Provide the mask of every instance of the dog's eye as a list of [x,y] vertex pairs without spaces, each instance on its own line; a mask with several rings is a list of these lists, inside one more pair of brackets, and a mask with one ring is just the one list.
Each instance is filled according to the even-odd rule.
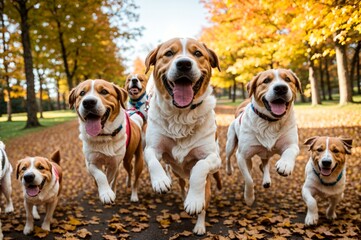
[[24,167],[21,168],[22,171],[24,171],[28,168],[24,166]]
[[81,91],[79,95],[82,96],[83,96],[87,93],[85,91]]
[[198,50],[194,52],[194,55],[199,58],[200,57],[202,57],[204,55],[199,51]]
[[339,150],[335,148],[335,149],[332,150],[332,152],[336,154],[337,153],[339,153]]
[[267,78],[263,80],[263,83],[267,83],[271,82],[271,79],[267,77]]
[[102,89],[100,92],[100,94],[105,95],[107,95],[109,93],[106,89]]
[[322,149],[324,148],[321,147],[317,148],[318,153],[319,152],[322,152],[324,150]]
[[173,56],[173,52],[170,50],[168,50],[165,54],[165,56],[169,57]]
[[285,80],[287,82],[291,82],[291,79],[288,77],[286,77]]
[[39,170],[44,170],[44,167],[40,165],[37,167]]

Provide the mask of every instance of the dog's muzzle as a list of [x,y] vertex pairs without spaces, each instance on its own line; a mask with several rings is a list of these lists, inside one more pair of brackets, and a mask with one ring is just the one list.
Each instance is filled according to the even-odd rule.
[[34,184],[35,176],[35,174],[31,172],[30,173],[26,173],[23,177],[25,184],[25,188],[26,192],[29,197],[36,197],[41,191],[45,184],[46,180],[45,177],[39,185]]

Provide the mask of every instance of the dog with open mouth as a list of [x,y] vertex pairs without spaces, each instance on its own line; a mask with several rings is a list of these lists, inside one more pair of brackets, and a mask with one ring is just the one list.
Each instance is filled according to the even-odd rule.
[[142,117],[143,121],[144,125],[145,124],[147,120],[148,102],[148,96],[146,90],[146,88],[148,80],[147,76],[143,74],[130,74],[127,78],[125,84],[125,88],[128,92],[129,100],[127,104],[127,110],[131,117],[132,117],[132,115],[136,114]]
[[[13,169],[10,163],[5,150],[5,145],[1,140],[0,142],[0,197],[2,193],[3,194],[4,194],[6,202],[5,207],[5,213],[10,213],[14,211],[14,209],[11,196],[12,191],[11,178],[11,174],[13,170]],[[0,239],[4,238],[3,237],[1,225],[1,219],[0,221]],[[0,214],[1,212],[1,207],[0,209]]]
[[283,176],[287,176],[291,174],[294,168],[296,158],[299,153],[298,140],[298,134],[295,116],[293,109],[293,103],[296,97],[298,91],[302,93],[301,84],[298,78],[291,70],[283,69],[272,69],[260,73],[251,80],[247,87],[250,98],[240,105],[237,111],[239,114],[236,118],[230,125],[228,129],[226,147],[226,170],[228,175],[233,174],[233,168],[230,159],[236,149],[237,163],[245,181],[244,199],[247,205],[252,205],[255,199],[254,192],[254,183],[251,175],[252,163],[252,156],[257,155],[263,160],[259,167],[263,173],[263,187],[268,188],[271,184],[269,158],[278,153],[281,157],[276,164],[276,169],[279,174]]
[[[98,188],[99,198],[103,204],[113,204],[116,196],[116,187],[120,164],[123,162],[123,165],[128,174],[127,179],[127,185],[132,191],[130,200],[133,202],[138,202],[138,181],[143,169],[143,149],[141,139],[142,118],[138,115],[137,118],[130,118],[126,111],[125,105],[128,96],[126,91],[113,83],[100,79],[93,80],[89,79],[81,83],[70,92],[69,99],[70,108],[74,107],[78,115],[80,136],[83,144],[83,152],[85,156],[86,167],[95,180]],[[135,177],[133,182],[131,181],[133,169]],[[134,167],[132,161],[134,155],[135,156]]]
[[[218,188],[222,187],[218,171],[221,165],[218,144],[216,140],[216,126],[214,109],[216,102],[210,83],[212,68],[219,68],[218,59],[214,51],[209,49],[204,44],[189,38],[174,38],[163,43],[149,53],[146,59],[146,72],[154,65],[153,76],[154,90],[148,113],[148,125],[146,135],[145,159],[149,170],[152,186],[155,191],[161,193],[171,189],[171,179],[162,166],[159,160],[163,159],[178,179],[184,201],[185,211],[189,214],[198,216],[196,224],[193,230],[195,234],[201,235],[205,233],[205,220],[206,210],[210,200],[211,180],[212,175],[216,178]],[[189,188],[187,193],[185,186],[189,178]]]
[[326,218],[332,220],[337,217],[335,210],[338,203],[342,200],[346,182],[346,155],[351,154],[352,143],[352,139],[335,137],[320,136],[315,136],[306,140],[304,144],[309,146],[310,157],[305,169],[305,182],[302,189],[302,195],[307,207],[307,214],[305,220],[305,226],[316,225],[319,217],[317,203],[315,196],[317,195],[329,199],[329,205],[326,211]]
[[34,228],[34,219],[40,219],[37,209],[37,205],[45,205],[46,210],[46,214],[41,228],[50,232],[50,226],[53,216],[54,211],[57,205],[62,186],[62,170],[59,165],[60,161],[60,151],[54,152],[49,160],[43,157],[27,157],[18,161],[16,168],[16,176],[21,182],[24,195],[24,202],[26,213],[26,223],[23,232],[26,235],[30,234]]

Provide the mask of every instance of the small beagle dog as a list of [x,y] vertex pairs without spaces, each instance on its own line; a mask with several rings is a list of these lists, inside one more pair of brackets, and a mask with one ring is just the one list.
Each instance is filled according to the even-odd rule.
[[30,234],[34,228],[34,219],[40,219],[37,209],[37,205],[45,205],[46,210],[46,214],[41,228],[47,231],[50,231],[50,226],[54,211],[57,205],[62,186],[62,170],[59,165],[60,159],[60,152],[56,151],[52,155],[49,161],[46,157],[27,157],[18,161],[16,169],[16,177],[21,181],[24,197],[24,202],[26,213],[26,223],[23,232],[26,235]]
[[147,120],[148,102],[148,96],[146,90],[146,88],[148,80],[147,76],[143,74],[130,74],[127,78],[125,84],[125,88],[128,93],[129,99],[128,103],[127,104],[127,110],[131,117],[132,117],[133,114],[137,114],[142,117],[143,121],[144,125],[145,124]]
[[346,155],[351,154],[352,143],[352,139],[344,138],[321,136],[322,137],[316,136],[306,140],[304,144],[309,146],[310,157],[305,169],[305,182],[302,189],[302,196],[307,206],[307,214],[305,220],[305,226],[316,225],[319,217],[317,203],[314,195],[318,195],[329,199],[329,205],[326,211],[326,217],[329,219],[335,219],[337,216],[335,210],[336,207],[343,197],[343,193],[345,189],[346,181]]

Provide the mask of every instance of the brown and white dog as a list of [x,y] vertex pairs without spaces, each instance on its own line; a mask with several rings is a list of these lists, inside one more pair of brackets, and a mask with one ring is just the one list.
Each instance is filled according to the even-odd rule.
[[304,144],[309,146],[310,157],[305,169],[305,182],[302,189],[302,195],[307,207],[307,214],[305,220],[305,225],[315,225],[318,221],[318,211],[317,202],[315,198],[316,195],[329,199],[329,205],[326,211],[326,217],[329,219],[335,219],[337,216],[335,210],[336,206],[343,197],[343,193],[345,189],[346,179],[346,155],[351,153],[352,139],[322,136],[324,137],[315,136],[306,140]]
[[148,80],[147,76],[143,74],[130,74],[129,76],[128,74],[125,84],[125,88],[128,93],[129,99],[128,103],[127,104],[127,110],[131,117],[132,117],[134,113],[142,117],[144,125],[146,123],[147,117],[147,112],[148,96],[146,90],[146,88]]
[[[14,209],[11,196],[12,191],[11,180],[12,167],[8,159],[7,155],[5,151],[5,147],[4,143],[0,140],[0,197],[3,193],[4,194],[6,202],[5,207],[5,213],[9,213],[14,211]],[[0,222],[0,239],[4,238],[3,237],[1,225],[1,220]],[[1,207],[0,209],[0,214],[1,212]]]
[[[218,171],[221,165],[218,144],[215,139],[216,131],[215,115],[214,111],[216,100],[211,94],[212,90],[210,83],[212,68],[219,68],[218,58],[214,52],[201,43],[193,39],[185,38],[174,38],[163,43],[149,53],[146,59],[146,73],[153,64],[154,66],[153,74],[154,82],[154,92],[150,102],[150,107],[148,113],[148,124],[146,138],[145,159],[148,166],[153,189],[160,193],[168,191],[171,187],[171,180],[161,165],[160,160],[163,159],[172,169],[174,174],[178,177],[184,201],[185,211],[191,215],[198,214],[198,220],[192,232],[200,235],[205,233],[205,216],[210,197],[210,177],[213,173],[219,182]],[[184,186],[189,178],[189,189],[187,194]],[[220,187],[220,181],[217,186]]]
[[248,86],[249,95],[251,99],[246,101],[239,107],[243,107],[242,113],[230,124],[227,135],[226,152],[226,168],[227,174],[231,175],[233,171],[233,167],[230,160],[233,153],[237,148],[237,162],[245,181],[245,188],[244,197],[247,205],[252,205],[255,199],[254,192],[254,184],[250,172],[252,168],[252,157],[257,154],[262,160],[260,167],[263,172],[263,187],[267,188],[270,187],[271,181],[269,170],[269,158],[275,154],[279,154],[281,157],[276,164],[276,168],[278,173],[283,176],[287,176],[292,173],[295,163],[296,158],[299,153],[298,140],[298,134],[293,106],[297,91],[302,92],[300,82],[296,75],[290,70],[282,69],[272,69],[260,73],[252,79]]
[[[139,200],[137,191],[139,178],[143,169],[143,151],[141,141],[141,133],[142,119],[138,116],[138,123],[134,119],[130,119],[125,110],[125,105],[127,98],[127,92],[114,84],[100,79],[94,80],[87,80],[81,83],[70,92],[69,101],[70,108],[75,108],[78,115],[80,136],[79,136],[83,143],[83,151],[87,168],[89,172],[94,178],[96,182],[100,199],[102,203],[107,204],[114,202],[116,195],[116,187],[120,164],[123,160],[123,165],[128,174],[127,181],[127,185],[131,185],[132,190],[131,201],[135,202]],[[132,159],[135,154],[134,172],[135,178],[132,185],[131,182],[132,172],[133,168],[132,163]]]
[[16,169],[16,176],[21,182],[24,195],[24,204],[26,212],[26,223],[23,232],[26,236],[34,230],[34,219],[40,219],[37,209],[37,205],[45,205],[46,210],[46,214],[41,228],[50,232],[50,226],[54,211],[57,205],[62,186],[62,170],[59,165],[60,159],[60,154],[58,150],[51,155],[51,161],[43,157],[27,157],[18,161]]

